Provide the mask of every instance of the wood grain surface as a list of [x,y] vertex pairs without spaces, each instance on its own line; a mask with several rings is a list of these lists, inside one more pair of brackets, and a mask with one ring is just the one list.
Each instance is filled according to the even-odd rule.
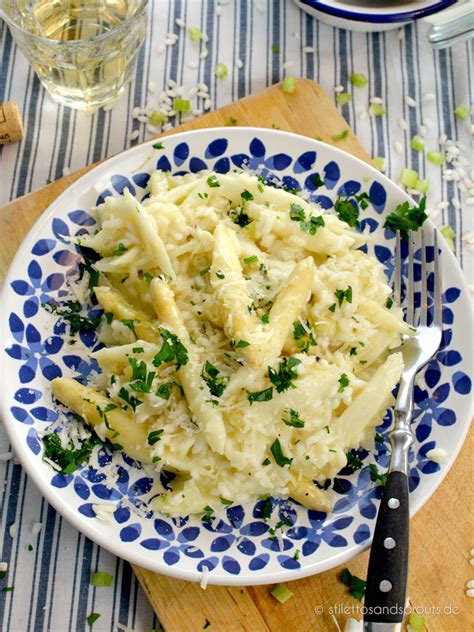
[[[138,567],[133,567],[166,632],[197,632],[207,626],[208,631],[231,632],[274,632],[337,631],[332,614],[342,627],[348,617],[361,619],[360,603],[349,596],[337,578],[340,568],[307,578],[287,583],[295,596],[284,606],[271,597],[269,586],[243,587],[210,586],[204,591],[196,584],[163,576]],[[410,572],[408,590],[410,605],[426,611],[426,631],[431,632],[467,632],[474,629],[474,600],[465,596],[466,581],[474,578],[474,567],[469,564],[469,551],[474,545],[472,526],[474,514],[472,436],[466,442],[453,467],[439,489],[412,520],[410,542]],[[370,163],[371,159],[352,132],[342,141],[334,143],[331,137],[348,127],[322,88],[309,80],[300,79],[295,94],[285,94],[278,85],[173,129],[169,134],[187,130],[230,125],[235,118],[239,125],[282,129],[326,141]],[[20,243],[36,219],[61,192],[93,166],[89,166],[0,208],[0,281],[4,279],[6,271]],[[354,574],[365,577],[367,564],[367,552],[346,564]]]

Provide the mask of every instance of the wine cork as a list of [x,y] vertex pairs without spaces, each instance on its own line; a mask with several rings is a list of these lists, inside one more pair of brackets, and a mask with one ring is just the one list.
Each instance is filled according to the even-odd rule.
[[23,126],[21,117],[16,102],[11,101],[1,104],[0,105],[0,145],[21,140],[23,137]]

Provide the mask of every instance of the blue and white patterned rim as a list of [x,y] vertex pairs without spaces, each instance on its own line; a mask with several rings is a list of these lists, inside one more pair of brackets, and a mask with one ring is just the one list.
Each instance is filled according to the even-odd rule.
[[431,15],[451,6],[457,2],[457,0],[440,0],[428,6],[408,11],[403,11],[392,13],[364,13],[364,7],[357,8],[359,10],[353,11],[339,8],[320,0],[298,0],[303,4],[315,10],[340,18],[349,20],[373,23],[389,23],[408,22],[422,18]]
[[[307,510],[290,501],[275,500],[221,510],[218,519],[209,525],[196,518],[174,519],[150,514],[148,501],[170,481],[165,475],[153,482],[153,471],[105,447],[96,448],[91,463],[66,476],[58,474],[42,461],[39,433],[57,420],[59,412],[53,407],[48,385],[55,376],[68,375],[83,381],[97,366],[87,358],[87,350],[97,346],[94,333],[81,333],[79,342],[71,348],[64,341],[65,325],[42,310],[39,304],[64,297],[66,279],[75,272],[79,255],[72,238],[93,229],[96,221],[86,210],[109,195],[121,195],[127,186],[138,198],[145,195],[150,171],[157,167],[176,174],[210,169],[223,173],[245,164],[293,189],[307,189],[312,200],[329,210],[337,196],[352,196],[367,189],[373,204],[361,214],[361,229],[377,235],[373,253],[390,276],[393,269],[394,233],[381,227],[380,216],[408,197],[377,170],[333,147],[294,134],[253,128],[221,128],[174,135],[163,139],[164,150],[150,152],[151,146],[139,146],[100,165],[65,191],[36,223],[21,246],[10,269],[2,293],[0,327],[5,350],[1,357],[4,380],[3,418],[19,460],[51,504],[91,539],[125,559],[153,570],[186,579],[198,580],[205,568],[211,570],[210,582],[223,584],[257,584],[293,579],[331,568],[369,546],[381,490],[370,481],[369,463],[374,461],[385,469],[389,458],[387,442],[376,444],[374,454],[358,449],[364,468],[351,474],[346,468],[335,478],[333,515]],[[438,487],[461,446],[469,424],[471,379],[468,374],[472,351],[463,349],[463,329],[469,325],[470,303],[462,275],[451,252],[443,243],[441,255],[445,281],[442,347],[425,372],[424,381],[417,386],[415,420],[416,443],[410,457],[411,512],[416,511]],[[96,520],[93,504],[115,503],[110,525]],[[425,456],[435,446],[446,448],[450,458],[442,467]],[[378,431],[385,436],[393,418],[389,411]],[[324,195],[318,191],[312,179],[318,173],[325,183]],[[112,485],[106,486],[105,467],[116,475]],[[277,538],[271,529],[280,521],[287,523]],[[426,229],[429,244],[434,226],[427,224]],[[264,519],[263,509],[271,510],[271,519]],[[426,250],[428,261],[434,256],[432,247]],[[89,316],[97,315],[97,308],[89,310]],[[432,276],[428,278],[429,289],[433,284]]]

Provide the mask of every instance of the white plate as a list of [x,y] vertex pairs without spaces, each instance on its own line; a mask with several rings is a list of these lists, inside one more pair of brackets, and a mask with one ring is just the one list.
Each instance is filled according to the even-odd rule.
[[[2,294],[0,319],[3,420],[18,458],[47,500],[69,521],[91,539],[124,559],[155,571],[190,580],[199,580],[205,567],[210,570],[209,582],[224,584],[256,584],[289,580],[326,570],[349,559],[370,545],[381,490],[371,482],[367,465],[375,460],[383,470],[388,461],[387,441],[371,454],[361,452],[365,467],[353,474],[341,473],[336,484],[334,513],[328,515],[304,509],[291,501],[273,500],[270,520],[261,519],[262,503],[223,509],[214,525],[203,524],[198,517],[177,519],[151,515],[147,510],[153,472],[115,452],[113,468],[123,475],[110,491],[103,483],[103,468],[113,459],[104,447],[92,454],[92,470],[86,464],[68,476],[59,475],[41,459],[41,443],[37,436],[57,417],[50,393],[50,380],[57,375],[86,375],[90,368],[86,349],[95,343],[90,334],[73,347],[63,344],[64,327],[39,306],[44,299],[64,297],[66,277],[74,272],[78,256],[70,237],[94,228],[94,221],[87,212],[105,190],[119,195],[125,186],[133,186],[136,195],[143,196],[149,171],[156,167],[170,169],[173,173],[208,168],[223,172],[243,163],[272,173],[290,188],[308,187],[312,198],[328,209],[339,195],[351,195],[362,190],[370,193],[372,204],[361,212],[362,228],[375,234],[374,253],[390,275],[393,264],[394,233],[382,228],[384,215],[409,197],[376,169],[339,150],[308,138],[284,132],[252,128],[221,128],[188,132],[163,139],[164,150],[153,151],[150,144],[138,146],[101,164],[72,185],[49,207],[29,232],[10,267]],[[415,428],[417,436],[410,459],[411,512],[418,510],[441,483],[463,442],[470,421],[472,349],[465,341],[472,322],[470,300],[461,272],[452,253],[441,238],[441,259],[445,292],[443,347],[430,364],[416,391]],[[111,503],[115,509],[109,524],[97,519],[91,505]],[[447,462],[440,466],[426,458],[426,452],[436,445],[448,453]],[[279,538],[272,538],[268,530],[284,517],[291,524]],[[310,176],[319,172],[327,188],[316,190]],[[427,243],[432,243],[433,226],[428,222],[425,227]],[[392,420],[389,412],[379,430],[384,435]]]

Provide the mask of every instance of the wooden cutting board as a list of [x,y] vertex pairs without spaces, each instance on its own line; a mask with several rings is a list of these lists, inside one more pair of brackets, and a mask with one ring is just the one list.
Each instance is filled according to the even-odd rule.
[[[243,630],[250,632],[337,631],[331,614],[335,614],[342,628],[347,617],[362,618],[361,611],[351,610],[361,604],[349,596],[337,577],[342,567],[308,578],[287,583],[295,596],[284,606],[271,597],[269,586],[235,587],[210,586],[204,591],[196,584],[169,578],[138,567],[133,567],[166,632],[194,632],[209,627],[209,631],[232,632]],[[472,437],[465,444],[452,469],[434,496],[413,519],[411,525],[410,575],[408,593],[412,607],[425,608],[428,632],[466,632],[473,629],[474,601],[465,596],[466,581],[474,578],[474,567],[469,564],[469,551],[474,545],[472,530],[474,501],[473,494]],[[368,162],[372,160],[352,132],[342,141],[334,143],[331,136],[347,128],[346,123],[322,88],[309,80],[300,79],[295,94],[285,94],[278,85],[178,127],[168,133],[231,124],[283,129],[334,144]],[[7,268],[21,241],[34,221],[63,190],[93,165],[0,208],[0,282],[4,278]],[[355,574],[365,578],[367,563],[367,552],[345,565]]]

